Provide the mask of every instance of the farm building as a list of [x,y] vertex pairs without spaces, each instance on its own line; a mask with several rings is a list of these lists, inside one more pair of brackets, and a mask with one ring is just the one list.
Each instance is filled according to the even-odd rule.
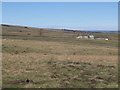
[[96,36],[95,35],[95,39],[104,40],[109,40],[108,37]]
[[107,40],[105,41],[109,40],[108,37],[97,36],[91,35],[83,35],[75,37],[78,39],[94,39],[103,40]]
[[82,39],[94,39],[94,35],[82,35],[75,38],[80,39],[78,38]]
[[87,36],[91,39],[94,39],[94,35],[89,35]]
[[88,39],[88,35],[83,35],[75,37],[77,38],[80,39],[78,38],[82,39],[85,38],[83,39]]

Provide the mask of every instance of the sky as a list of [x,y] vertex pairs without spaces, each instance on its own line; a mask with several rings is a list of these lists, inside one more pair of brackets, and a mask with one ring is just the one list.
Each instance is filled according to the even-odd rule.
[[47,28],[67,29],[78,30],[117,30],[118,28],[118,3],[116,2],[3,2],[2,5],[2,23],[4,24],[17,25],[34,27]]

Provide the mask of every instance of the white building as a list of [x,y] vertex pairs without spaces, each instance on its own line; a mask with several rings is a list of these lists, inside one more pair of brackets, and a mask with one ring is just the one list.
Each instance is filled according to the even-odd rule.
[[94,35],[88,35],[90,39],[94,39]]
[[94,35],[82,35],[75,38],[80,39],[78,38],[82,39],[90,39],[88,38],[93,39],[94,39]]

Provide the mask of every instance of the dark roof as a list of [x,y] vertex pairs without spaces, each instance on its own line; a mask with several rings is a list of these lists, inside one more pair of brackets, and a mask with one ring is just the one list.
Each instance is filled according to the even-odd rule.
[[88,35],[79,35],[82,36],[90,36]]
[[109,38],[107,37],[99,36],[95,36],[95,38]]

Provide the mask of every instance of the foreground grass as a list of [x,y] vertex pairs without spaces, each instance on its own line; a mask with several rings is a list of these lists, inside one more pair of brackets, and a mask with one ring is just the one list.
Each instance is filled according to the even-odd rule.
[[[100,45],[97,41],[96,43],[98,44],[86,44],[86,42],[82,41],[81,43],[77,44],[66,42],[43,41],[25,40],[20,40],[8,39],[3,41],[3,87],[6,88],[58,88],[62,87],[67,88],[67,87],[76,88],[116,88],[118,87],[117,80],[117,70],[117,56],[118,52],[117,51],[117,47],[114,46],[116,45],[110,45],[106,44],[104,45]],[[104,42],[104,41],[100,43],[107,43],[109,42]]]
[[[12,88],[10,87],[29,88],[49,88],[51,87],[56,88],[60,87],[65,88],[69,87],[76,88],[80,87],[81,88],[96,88],[94,87],[101,88],[106,88],[104,87],[111,88],[111,87],[116,88],[117,86],[117,71],[115,67],[113,66],[95,65],[88,63],[77,62],[67,61],[58,61],[51,59],[53,60],[36,61],[36,60],[29,62],[31,61],[25,61],[27,62],[22,61],[18,62],[9,62],[10,65],[8,66],[3,66],[6,67],[6,70],[3,70],[4,74],[3,76],[4,80],[3,83],[3,87],[7,87]],[[14,68],[12,67],[13,63],[16,63],[16,65],[14,65]],[[30,80],[28,81],[30,82],[26,82],[26,79]],[[12,70],[14,71],[9,71]],[[8,69],[10,70],[7,70]]]

